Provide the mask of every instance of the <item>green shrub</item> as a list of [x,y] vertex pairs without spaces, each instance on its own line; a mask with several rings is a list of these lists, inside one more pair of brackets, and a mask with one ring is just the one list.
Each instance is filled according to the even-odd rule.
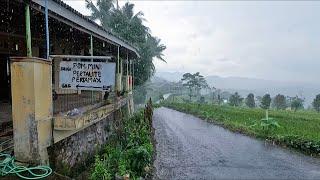
[[112,175],[109,171],[109,169],[106,165],[104,160],[99,158],[99,156],[96,156],[95,161],[94,167],[90,177],[90,179],[95,180],[107,180],[112,179]]
[[151,152],[149,151],[147,146],[151,146],[147,144],[144,146],[140,146],[136,148],[128,149],[127,154],[128,166],[130,171],[136,173],[133,175],[140,176],[144,176],[145,174],[145,167],[149,166],[151,162]]
[[106,146],[102,155],[103,159],[101,159],[97,156],[93,169],[91,173],[91,179],[108,179],[113,178],[116,174],[121,176],[128,175],[130,176],[130,179],[134,179],[145,176],[152,162],[153,149],[153,145],[151,142],[152,138],[151,129],[150,125],[148,121],[144,119],[144,114],[142,110],[129,119],[124,119],[123,124],[124,132],[120,138],[114,135],[110,137],[109,142]]

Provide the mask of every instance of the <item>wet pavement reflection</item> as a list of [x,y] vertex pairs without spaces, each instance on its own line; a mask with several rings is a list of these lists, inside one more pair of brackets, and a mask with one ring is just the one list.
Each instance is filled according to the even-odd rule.
[[313,158],[294,151],[269,144],[259,140],[236,133],[231,132],[223,128],[190,115],[166,108],[159,108],[154,111],[154,126],[156,130],[157,154],[155,163],[156,171],[155,179],[320,179],[320,158]]

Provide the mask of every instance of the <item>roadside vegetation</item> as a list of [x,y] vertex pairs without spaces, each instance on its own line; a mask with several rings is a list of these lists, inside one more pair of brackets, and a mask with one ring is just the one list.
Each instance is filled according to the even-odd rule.
[[96,180],[107,179],[113,179],[117,178],[124,179],[137,179],[141,177],[146,178],[150,178],[152,173],[152,168],[154,148],[153,140],[152,117],[152,106],[149,101],[147,108],[138,112],[132,117],[128,119],[123,120],[121,125],[116,126],[116,133],[110,137],[109,141],[106,145],[101,155],[96,155],[95,162],[91,171],[90,179]]

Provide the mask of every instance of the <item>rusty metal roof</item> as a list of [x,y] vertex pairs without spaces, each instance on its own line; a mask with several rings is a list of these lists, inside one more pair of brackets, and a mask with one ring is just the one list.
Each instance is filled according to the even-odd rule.
[[[73,23],[76,24],[89,31],[105,38],[110,41],[127,49],[133,52],[139,57],[138,50],[137,48],[132,45],[132,44],[120,37],[114,34],[109,30],[101,26],[76,10],[62,1],[63,0],[48,0],[48,6],[49,14],[53,12],[54,13],[67,19]],[[31,0],[35,3],[43,7],[45,7],[45,1],[43,0]]]

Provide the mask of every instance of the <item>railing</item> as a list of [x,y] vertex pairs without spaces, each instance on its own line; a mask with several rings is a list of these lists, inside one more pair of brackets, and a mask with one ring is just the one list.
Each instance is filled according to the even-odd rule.
[[6,151],[9,152],[12,150],[13,145],[12,141],[13,135],[13,129],[11,109],[11,104],[7,102],[1,102],[0,100],[0,152]]
[[[76,108],[80,108],[85,106],[92,105],[99,103],[103,101],[103,93],[95,91],[82,91],[78,93],[78,92],[75,93],[69,90],[66,90],[66,92],[62,94],[54,94],[53,103],[53,113],[56,114],[60,112],[65,112],[70,111]],[[107,99],[111,99],[110,97]]]
[[60,62],[65,61],[70,61],[70,59],[77,61],[88,62],[92,61],[96,62],[99,61],[106,62],[111,57],[99,56],[95,56],[83,58],[86,56],[59,55],[51,55],[52,63],[52,79],[53,85],[52,83],[53,90],[52,94],[53,98],[53,114],[55,115],[61,113],[75,113],[83,111],[86,106],[95,105],[103,103],[112,103],[116,93],[112,92],[107,93],[99,91],[83,90],[79,90],[61,89],[59,86],[59,70],[60,72],[59,66]]

